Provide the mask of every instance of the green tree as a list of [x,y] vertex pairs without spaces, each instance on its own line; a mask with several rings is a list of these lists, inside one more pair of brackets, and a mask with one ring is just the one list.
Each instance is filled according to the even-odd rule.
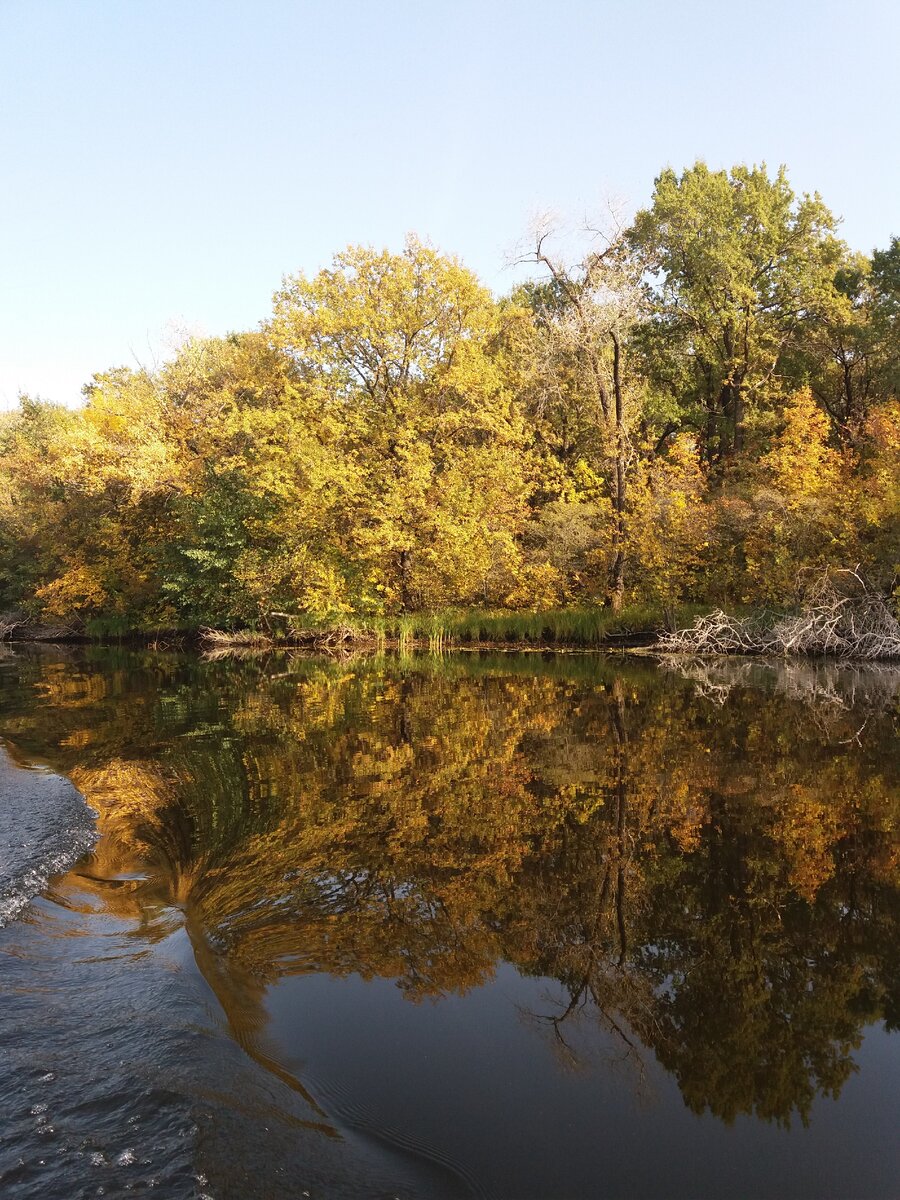
[[861,254],[847,254],[836,273],[831,298],[804,319],[797,346],[788,359],[787,369],[803,384],[808,381],[819,403],[830,417],[841,438],[855,445],[864,433],[867,418],[872,408],[896,395],[900,387],[900,250],[896,240],[889,251],[876,252],[871,259]]
[[783,166],[771,179],[765,167],[734,166],[730,171],[713,171],[700,161],[680,175],[668,168],[657,178],[651,206],[637,214],[630,238],[643,259],[653,316],[643,335],[647,368],[658,387],[671,393],[678,405],[680,421],[700,433],[708,460],[722,459],[743,449],[749,417],[771,406],[779,388],[778,375],[788,350],[794,345],[806,323],[833,299],[833,282],[842,252],[833,217],[817,195],[795,197]]

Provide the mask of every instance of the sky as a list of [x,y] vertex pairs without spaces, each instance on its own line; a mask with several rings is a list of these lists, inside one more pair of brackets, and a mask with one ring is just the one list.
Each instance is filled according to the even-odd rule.
[[285,274],[316,271],[349,243],[399,248],[409,230],[456,254],[498,293],[513,286],[508,255],[536,212],[551,209],[578,219],[614,197],[633,211],[649,202],[655,177],[666,165],[680,170],[702,157],[716,169],[740,162],[786,165],[796,191],[816,191],[843,220],[842,235],[854,248],[869,251],[900,233],[900,4],[895,0],[742,0],[292,0],[0,0],[0,408],[14,406],[21,392],[72,405],[95,371],[160,362],[185,330],[215,335],[255,327],[270,311],[272,294]]

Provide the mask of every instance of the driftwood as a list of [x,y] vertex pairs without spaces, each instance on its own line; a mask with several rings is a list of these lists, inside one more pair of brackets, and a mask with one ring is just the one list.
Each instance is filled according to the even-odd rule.
[[49,625],[38,622],[21,613],[0,613],[0,641],[51,642],[65,642],[79,639],[81,635],[78,629],[70,625]]
[[754,654],[778,653],[772,629],[764,616],[745,618],[730,616],[718,608],[711,613],[696,619],[693,626],[663,634],[657,644],[662,651],[694,655]]
[[328,652],[341,652],[362,641],[371,641],[371,637],[348,625],[340,625],[325,629],[303,629],[293,628],[283,635],[271,636],[265,633],[250,630],[230,631],[203,628],[200,632],[201,640],[213,649],[232,652],[240,650],[250,651],[280,648],[313,649]]
[[260,647],[271,646],[273,642],[272,638],[265,634],[249,630],[226,631],[203,627],[200,631],[200,637],[203,642],[214,646],[227,647]]
[[290,637],[291,644],[301,647],[312,647],[318,649],[332,650],[348,646],[366,639],[366,635],[361,635],[359,631],[350,626],[340,625],[328,629],[314,630],[292,630]]
[[826,573],[810,590],[798,614],[775,617],[757,616],[746,618],[732,617],[720,610],[697,619],[692,627],[663,635],[657,646],[664,651],[696,655],[750,654],[757,655],[821,655],[870,661],[900,659],[900,624],[883,596],[869,587],[856,570]]
[[296,647],[329,650],[345,649],[353,644],[375,640],[371,634],[346,624],[341,624],[324,628],[311,628],[303,625],[303,618],[295,614],[277,611],[271,611],[269,616],[286,622],[286,632],[276,638],[278,643]]

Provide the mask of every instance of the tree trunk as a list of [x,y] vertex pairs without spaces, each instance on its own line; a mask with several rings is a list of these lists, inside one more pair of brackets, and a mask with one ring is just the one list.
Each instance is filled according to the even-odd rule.
[[625,457],[626,452],[621,375],[621,348],[618,335],[613,332],[613,371],[615,422],[615,483],[613,497],[615,520],[615,555],[610,577],[608,600],[613,610],[618,612],[623,605],[625,585],[626,502],[627,497],[626,488]]
[[411,561],[411,551],[404,549],[399,553],[400,592],[401,610],[405,613],[410,611],[411,606],[410,583]]
[[739,382],[733,386],[733,453],[738,454],[743,450],[744,442],[744,395],[742,386]]

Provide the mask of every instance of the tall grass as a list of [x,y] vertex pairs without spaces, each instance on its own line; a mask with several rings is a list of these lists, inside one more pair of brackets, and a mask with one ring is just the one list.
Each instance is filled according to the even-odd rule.
[[311,614],[290,619],[281,629],[263,633],[250,629],[225,631],[203,629],[200,634],[205,642],[231,646],[289,645],[323,649],[346,649],[367,644],[378,653],[389,645],[403,656],[426,645],[431,653],[439,655],[454,648],[497,645],[523,648],[553,646],[592,648],[610,644],[629,635],[652,635],[690,624],[695,618],[709,612],[710,606],[684,605],[666,612],[657,605],[631,605],[617,612],[598,606],[539,611],[471,609],[454,609],[372,618],[331,617]]
[[455,646],[477,643],[596,646],[612,637],[661,631],[674,623],[680,626],[707,611],[708,606],[682,606],[673,613],[664,614],[660,608],[647,605],[633,605],[615,613],[606,608],[596,607],[573,608],[544,611],[448,610],[383,618],[372,623],[372,630],[379,641],[396,640],[402,650],[407,645],[427,641],[430,649],[439,652]]

